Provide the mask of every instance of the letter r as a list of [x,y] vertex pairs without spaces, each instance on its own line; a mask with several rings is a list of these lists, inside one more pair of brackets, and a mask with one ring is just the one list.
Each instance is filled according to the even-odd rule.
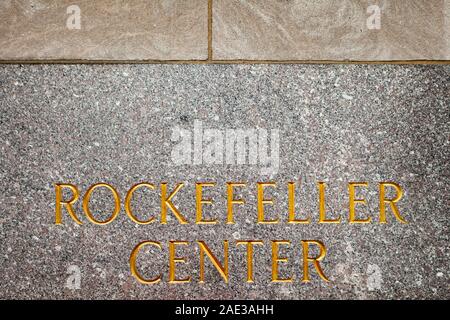
[[[62,219],[61,206],[64,205],[69,214],[75,222],[81,225],[82,223],[78,218],[75,213],[72,206],[79,198],[79,192],[76,186],[69,184],[55,184],[56,199],[55,208],[56,212],[55,219],[55,224],[62,224]],[[71,199],[67,201],[62,201],[62,191],[64,187],[71,190],[73,195]]]

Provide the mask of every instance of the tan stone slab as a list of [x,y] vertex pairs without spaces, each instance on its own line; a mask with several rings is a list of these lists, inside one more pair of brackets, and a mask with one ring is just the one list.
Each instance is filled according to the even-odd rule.
[[[214,59],[275,60],[352,60],[356,61],[425,60],[450,60],[448,20],[448,0],[313,0],[214,0],[213,15],[213,45]],[[375,4],[379,7],[369,7]]]
[[[0,0],[0,60],[40,60],[44,59],[69,60],[176,60],[207,59],[208,51],[208,0],[129,0]],[[78,7],[81,13],[78,21]]]

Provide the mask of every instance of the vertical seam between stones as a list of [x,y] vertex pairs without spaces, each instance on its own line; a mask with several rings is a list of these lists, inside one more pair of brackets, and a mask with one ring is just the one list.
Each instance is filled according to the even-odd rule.
[[213,0],[207,0],[208,2],[208,61],[212,61],[213,59],[213,52],[212,41],[213,33],[212,35],[213,19]]

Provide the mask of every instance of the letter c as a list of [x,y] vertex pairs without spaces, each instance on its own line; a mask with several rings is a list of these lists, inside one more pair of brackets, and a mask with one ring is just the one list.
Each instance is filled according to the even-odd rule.
[[145,279],[138,271],[136,265],[137,256],[139,252],[144,246],[148,245],[152,245],[162,250],[161,244],[158,242],[148,241],[144,241],[140,243],[133,249],[133,250],[130,257],[130,266],[132,275],[141,283],[144,284],[154,284],[158,283],[161,279],[161,275],[160,275],[153,279]]

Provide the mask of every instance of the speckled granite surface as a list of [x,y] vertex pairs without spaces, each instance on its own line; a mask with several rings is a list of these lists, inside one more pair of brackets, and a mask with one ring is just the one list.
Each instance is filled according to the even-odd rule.
[[[0,298],[169,299],[274,298],[278,299],[369,298],[407,299],[412,298],[449,299],[449,208],[448,204],[449,89],[450,68],[446,66],[267,65],[201,66],[190,65],[74,66],[53,65],[17,66],[0,66],[0,271]],[[193,183],[213,180],[219,184],[209,195],[218,202],[209,213],[222,221],[219,225],[178,225],[173,218],[165,225],[134,226],[122,209],[117,220],[106,226],[93,226],[83,217],[84,226],[77,226],[65,213],[63,225],[55,226],[54,182],[72,182],[84,193],[89,185],[102,181],[115,185],[122,198],[131,185],[141,181],[162,182],[187,182],[185,189],[176,199],[176,204],[191,221],[194,217]],[[192,128],[196,119],[209,128],[253,128],[280,129],[279,168],[271,177],[262,176],[258,165],[175,165],[171,158],[173,127]],[[290,257],[290,265],[282,265],[282,275],[293,274],[296,282],[289,284],[270,283],[270,245],[255,248],[255,284],[246,284],[245,250],[230,243],[230,282],[227,286],[208,264],[205,284],[198,284],[198,249],[192,244],[179,251],[189,260],[187,265],[179,265],[179,276],[192,275],[192,284],[167,285],[167,240],[203,240],[218,254],[221,249],[220,240],[251,239],[287,239],[292,241],[292,250],[282,252]],[[281,218],[286,216],[286,182],[301,179],[303,189],[298,191],[299,213],[317,221],[317,181],[328,181],[327,208],[331,216],[343,215],[344,223],[337,225],[287,225],[255,225],[255,182],[271,178],[280,186],[272,195],[278,202],[276,207]],[[348,206],[345,194],[346,182],[369,181],[367,214],[377,216],[377,181],[392,180],[401,184],[405,192],[399,207],[408,224],[400,224],[390,217],[389,224],[350,225],[344,221]],[[329,251],[322,265],[331,282],[326,284],[314,274],[311,283],[300,284],[301,257],[299,242],[303,239],[322,240]],[[141,285],[131,276],[128,263],[131,250],[141,240],[160,240],[164,249],[155,260],[149,252],[139,261],[142,272],[151,277],[157,270],[163,272],[163,281],[155,285]],[[224,186],[225,181],[246,181],[249,187],[241,193],[249,204],[236,209],[236,225],[225,225]],[[158,200],[144,193],[139,195],[135,211],[144,216],[157,211]],[[112,209],[110,195],[98,193],[91,198],[91,211],[107,213]],[[80,273],[79,282],[70,287],[67,280],[75,270]],[[80,204],[76,212],[82,216]]]

